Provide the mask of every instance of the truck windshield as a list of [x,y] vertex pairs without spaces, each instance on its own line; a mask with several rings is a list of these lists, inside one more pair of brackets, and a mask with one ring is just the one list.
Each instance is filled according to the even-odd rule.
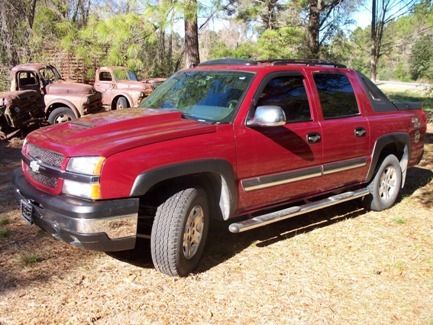
[[244,93],[253,77],[252,73],[232,71],[183,71],[174,75],[155,89],[153,93],[140,104],[140,107],[147,108],[176,109],[182,112],[185,117],[210,122],[219,122],[224,123],[232,121]]
[[47,66],[39,70],[40,73],[42,77],[46,82],[50,82],[57,81],[62,79],[60,74],[54,67],[50,66]]
[[138,81],[138,79],[136,73],[132,71],[125,69],[115,69],[114,71],[114,75],[116,80],[127,80]]

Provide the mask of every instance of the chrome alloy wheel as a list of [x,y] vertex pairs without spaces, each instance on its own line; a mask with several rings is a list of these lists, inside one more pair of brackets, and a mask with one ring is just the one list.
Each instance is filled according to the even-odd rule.
[[183,237],[183,254],[186,259],[192,259],[198,251],[202,237],[204,228],[204,213],[203,208],[199,205],[195,205],[191,210],[188,216],[185,226]]
[[60,114],[60,115],[56,117],[55,122],[57,124],[66,122],[71,121],[72,121],[71,115],[70,117],[68,114]]
[[396,169],[392,166],[387,166],[383,171],[382,175],[380,176],[379,189],[379,195],[381,199],[386,201],[390,199],[394,195],[396,191],[398,191],[396,184],[397,184],[397,173]]

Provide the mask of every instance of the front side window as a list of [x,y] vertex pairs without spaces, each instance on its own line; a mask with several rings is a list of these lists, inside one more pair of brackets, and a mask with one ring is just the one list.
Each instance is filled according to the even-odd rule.
[[321,73],[315,73],[314,78],[319,95],[319,96],[324,118],[327,119],[351,116],[359,114],[359,111],[355,95],[352,87],[347,77],[343,74]]
[[247,89],[249,84],[253,77],[252,73],[232,71],[184,71],[175,74],[155,89],[150,96],[143,100],[140,106],[146,108],[176,109],[182,112],[185,117],[200,120],[211,122],[219,122],[223,123],[232,121],[243,95]]
[[282,76],[280,77],[276,77],[270,80],[262,92],[259,97],[257,106],[272,105],[280,106],[285,113],[287,122],[311,121],[311,117],[309,104],[306,89],[304,83],[304,78],[301,76]]

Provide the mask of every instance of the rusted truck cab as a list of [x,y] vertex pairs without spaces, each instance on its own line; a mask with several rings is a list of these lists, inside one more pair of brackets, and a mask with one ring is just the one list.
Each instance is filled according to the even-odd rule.
[[123,67],[102,67],[96,70],[94,88],[102,94],[102,105],[108,110],[118,110],[130,107],[137,107],[143,98],[147,97],[152,92],[155,87],[165,79],[159,78],[147,79],[139,82],[136,73]]
[[39,93],[43,96],[44,110],[49,123],[53,124],[60,123],[76,119],[86,114],[96,112],[101,109],[101,95],[90,85],[64,81],[56,68],[50,64],[30,63],[16,66],[11,71],[10,77],[11,81],[11,91],[26,91],[31,90]]

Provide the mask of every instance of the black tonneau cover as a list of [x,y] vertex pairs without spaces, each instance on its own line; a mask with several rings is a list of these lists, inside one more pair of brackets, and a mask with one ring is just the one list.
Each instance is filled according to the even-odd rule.
[[422,105],[422,102],[413,102],[397,101],[392,103],[397,107],[398,110],[414,110],[421,109]]

